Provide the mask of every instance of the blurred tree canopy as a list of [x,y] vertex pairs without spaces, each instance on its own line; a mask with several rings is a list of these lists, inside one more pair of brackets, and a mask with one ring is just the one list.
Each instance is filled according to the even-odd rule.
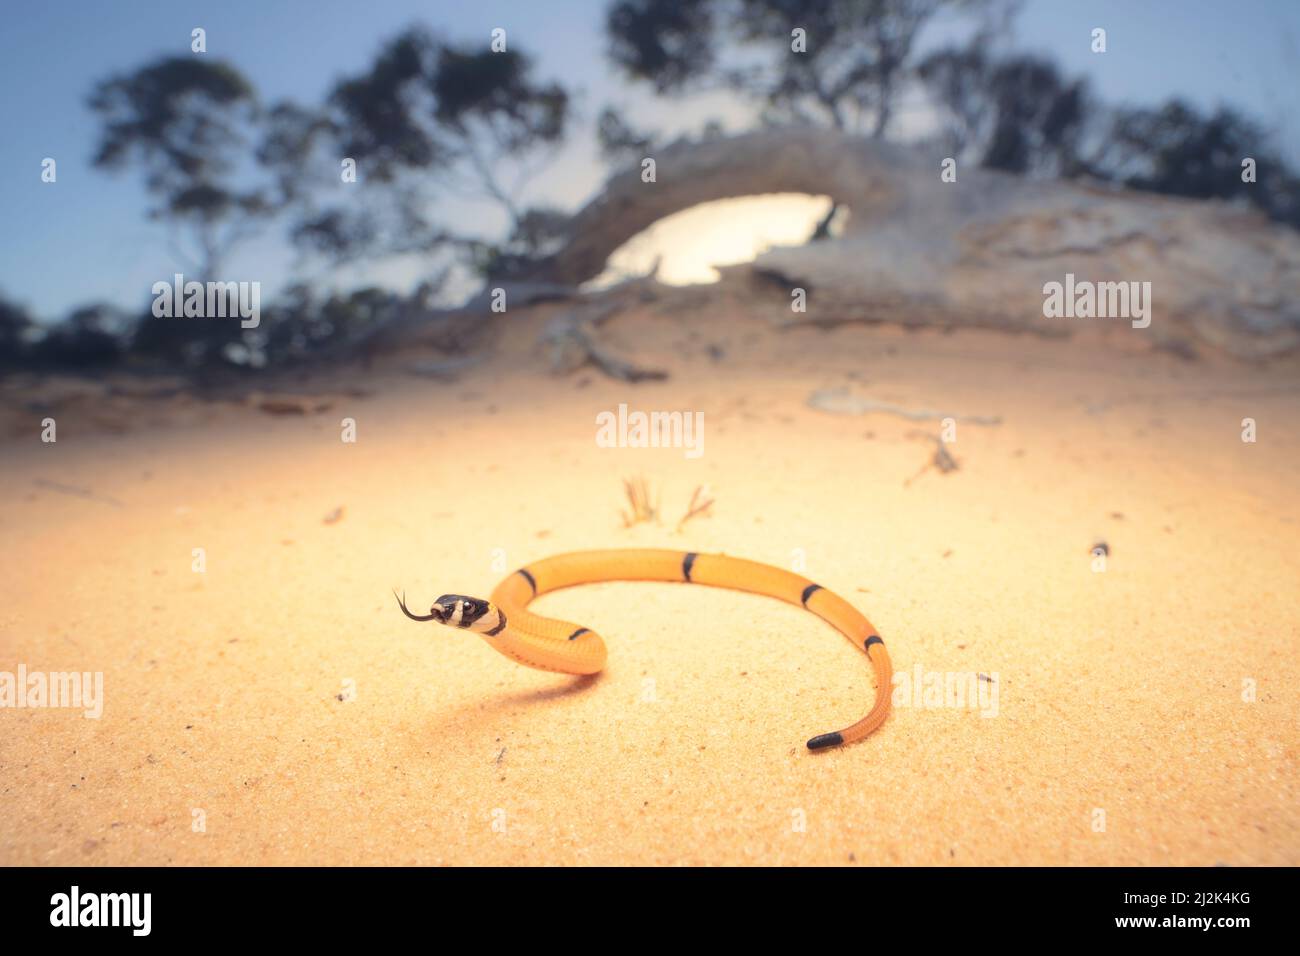
[[[1095,174],[1121,183],[1129,188],[1171,195],[1241,201],[1255,206],[1274,219],[1300,229],[1300,180],[1270,145],[1270,135],[1249,118],[1223,105],[1207,114],[1176,98],[1154,109],[1133,108],[1117,111],[1092,164]],[[1243,159],[1255,159],[1259,182],[1250,184],[1243,179]]]
[[[1300,181],[1271,144],[1271,136],[1249,117],[1225,105],[1207,113],[1177,98],[1156,107],[1109,108],[1092,97],[1084,81],[1066,79],[1054,64],[1037,56],[1014,55],[992,58],[976,43],[963,48],[948,48],[929,55],[918,65],[918,77],[931,94],[943,118],[943,139],[953,155],[989,168],[1021,174],[1066,178],[1086,176],[1138,190],[1191,198],[1236,201],[1256,207],[1276,221],[1300,229]],[[1249,157],[1255,160],[1259,182],[1244,181],[1242,162]]]
[[597,123],[597,141],[603,158],[614,165],[638,161],[646,155],[654,140],[654,134],[634,129],[625,119],[620,112],[612,107],[605,107],[599,116]]
[[944,119],[944,135],[955,157],[986,167],[1016,173],[1070,177],[1080,172],[1080,145],[1093,108],[1083,80],[1067,81],[1050,61],[1031,56],[988,57],[978,45],[966,48],[942,50],[925,58],[918,66],[918,77],[931,93]]
[[255,93],[251,83],[230,64],[191,57],[167,57],[129,73],[108,78],[94,88],[88,103],[103,121],[94,165],[116,171],[134,164],[142,169],[146,188],[156,201],[147,214],[189,234],[199,251],[193,264],[201,280],[218,277],[226,254],[275,210],[264,191],[255,188],[241,189],[235,184],[249,175],[244,154],[250,135],[256,131],[259,119]]
[[[166,225],[174,252],[196,280],[226,279],[221,270],[237,246],[279,217],[296,247],[329,263],[445,249],[479,271],[506,272],[554,247],[564,216],[557,210],[522,206],[521,188],[563,139],[570,117],[569,94],[560,84],[537,82],[530,58],[520,52],[449,43],[415,25],[385,42],[367,69],[337,81],[319,106],[284,102],[263,109],[251,82],[230,63],[204,57],[166,57],[98,82],[87,102],[101,122],[94,164],[106,170],[138,169],[153,203],[146,214]],[[178,321],[146,314],[107,322],[99,305],[76,311],[42,336],[15,306],[0,313],[0,350],[33,362],[63,360],[78,367],[109,359],[108,341],[130,342],[132,351],[194,366],[216,360],[258,366],[273,358],[294,360],[330,342],[352,336],[387,309],[428,299],[429,284],[409,300],[383,293],[384,309],[377,308],[374,289],[320,299],[299,286],[267,313],[267,327],[248,331],[235,322]],[[505,211],[508,224],[504,240],[452,227],[436,217],[439,199],[446,194],[487,198]]]
[[13,368],[22,363],[27,357],[29,340],[36,335],[37,324],[26,310],[18,304],[0,296],[0,368]]
[[29,355],[32,363],[41,367],[104,367],[116,364],[123,357],[134,322],[133,317],[110,303],[96,303],[75,309],[60,323],[32,345]]
[[[289,185],[299,216],[291,235],[303,247],[337,260],[460,246],[472,256],[487,238],[460,232],[430,218],[440,189],[491,199],[507,213],[509,234],[519,230],[528,213],[518,199],[524,183],[540,166],[548,149],[562,143],[569,118],[569,95],[563,87],[534,80],[532,61],[522,52],[452,45],[420,27],[411,27],[386,43],[368,70],[337,82],[322,106],[314,111],[284,103],[272,110],[269,133],[260,155]],[[351,158],[357,168],[357,195],[339,199],[339,163]]]
[[607,10],[606,25],[610,60],[629,78],[649,82],[659,94],[680,93],[714,84],[725,85],[765,104],[773,121],[827,123],[838,130],[869,130],[874,137],[887,134],[899,96],[915,70],[914,50],[922,29],[940,13],[978,14],[993,7],[993,0],[685,0],[616,0]]
[[716,57],[714,33],[716,3],[712,0],[618,0],[607,9],[606,22],[610,59],[633,79],[649,81],[658,94],[679,92],[691,81],[702,77],[714,68]]
[[[259,129],[260,113],[253,85],[234,67],[219,60],[184,56],[163,58],[128,73],[115,75],[97,84],[88,101],[102,122],[94,165],[113,171],[139,166],[153,203],[146,214],[166,224],[174,252],[192,274],[188,278],[202,282],[221,279],[226,258],[240,242],[256,234],[279,208],[267,189],[260,184],[248,150]],[[221,352],[241,336],[237,322],[179,322],[149,317],[140,322],[133,341],[140,350],[198,364]],[[66,355],[73,364],[86,364],[103,344],[104,335],[77,312],[49,337],[46,353]]]

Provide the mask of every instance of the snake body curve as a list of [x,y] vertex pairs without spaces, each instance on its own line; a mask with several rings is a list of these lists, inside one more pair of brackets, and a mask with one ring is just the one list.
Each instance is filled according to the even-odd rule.
[[694,583],[770,596],[809,610],[835,627],[866,653],[875,670],[876,696],[873,707],[863,718],[842,730],[816,735],[806,743],[812,751],[849,743],[870,735],[889,714],[892,668],[884,643],[869,620],[846,600],[804,577],[770,565],[723,555],[649,549],[575,551],[540,560],[515,571],[494,588],[489,601],[453,594],[440,596],[428,616],[414,616],[398,598],[407,617],[475,631],[500,653],[524,665],[542,670],[581,675],[598,673],[605,665],[607,653],[603,639],[588,627],[528,612],[527,605],[541,594],[582,584],[612,581],[653,581]]

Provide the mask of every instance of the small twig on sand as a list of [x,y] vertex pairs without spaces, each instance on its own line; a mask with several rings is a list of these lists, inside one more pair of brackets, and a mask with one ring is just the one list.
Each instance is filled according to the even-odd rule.
[[662,369],[644,368],[613,354],[597,341],[597,327],[615,315],[636,304],[652,301],[657,295],[657,280],[658,260],[647,275],[632,279],[596,294],[570,311],[551,320],[539,343],[550,347],[552,370],[563,375],[588,364],[593,365],[603,373],[620,381],[635,383],[642,381],[667,379],[668,373]]
[[482,362],[486,357],[485,353],[476,353],[466,356],[453,358],[441,361],[422,361],[409,364],[405,369],[409,374],[443,380],[453,380],[462,372]]
[[89,489],[77,486],[62,483],[43,478],[36,478],[33,483],[38,487],[63,494],[108,504],[114,507],[123,507],[122,502],[109,496],[100,495]]
[[682,528],[691,518],[709,513],[709,510],[714,503],[714,499],[705,497],[707,493],[704,486],[698,486],[694,491],[687,511],[677,524],[676,531],[680,532]]
[[904,481],[904,487],[907,487],[931,468],[936,468],[941,473],[946,473],[957,470],[960,466],[947,450],[946,444],[940,437],[917,431],[908,432],[908,438],[920,438],[933,441],[936,447],[931,459],[916,473]]
[[624,527],[631,527],[636,524],[658,520],[659,510],[657,497],[652,505],[649,486],[644,476],[632,479],[624,479],[624,490],[631,509],[630,515],[627,511],[621,511]]
[[853,395],[843,388],[815,390],[806,401],[811,408],[835,414],[865,414],[876,412],[893,415],[913,421],[941,420],[947,418],[978,425],[1000,425],[1002,420],[1000,416],[964,415],[924,408],[911,409],[898,405]]
[[546,340],[552,347],[552,368],[558,372],[569,372],[589,363],[613,379],[625,382],[658,381],[667,379],[668,373],[661,369],[643,368],[613,354],[595,341],[592,333],[593,327],[588,323],[578,322],[553,327],[547,332]]
[[571,372],[589,363],[605,374],[617,380],[630,383],[663,380],[669,376],[663,369],[643,368],[613,354],[595,339],[595,320],[578,316],[568,316],[551,323],[541,341],[550,346],[552,370],[560,374]]
[[334,404],[331,399],[319,396],[280,394],[265,396],[259,393],[252,393],[247,400],[249,404],[268,414],[279,416],[317,414],[329,410]]

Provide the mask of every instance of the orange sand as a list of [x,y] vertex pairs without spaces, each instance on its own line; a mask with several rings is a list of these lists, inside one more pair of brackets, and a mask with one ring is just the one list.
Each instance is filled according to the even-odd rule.
[[[56,446],[26,436],[3,445],[0,669],[104,671],[106,704],[100,721],[64,710],[0,710],[0,864],[568,863],[573,864],[1300,864],[1297,431],[1296,367],[1183,361],[1111,343],[853,328],[775,332],[744,318],[623,316],[605,330],[613,343],[672,370],[670,381],[627,387],[590,372],[554,380],[531,349],[546,314],[522,315],[497,356],[450,385],[399,374],[412,355],[303,386],[336,396],[321,414],[278,417],[231,404],[143,403],[117,436],[91,428],[90,409],[62,413]],[[966,709],[898,709],[875,737],[851,747],[810,755],[804,739],[861,717],[873,692],[866,658],[813,615],[755,596],[674,585],[602,584],[545,597],[535,607],[595,627],[611,644],[608,671],[588,682],[516,667],[473,637],[405,620],[388,591],[402,586],[417,606],[445,591],[485,594],[505,570],[558,551],[619,545],[724,552],[787,566],[802,548],[807,575],[859,603],[884,635],[898,671],[984,672],[999,681],[997,718]],[[1004,417],[1001,426],[958,425],[957,472],[916,474],[933,450],[899,417],[826,415],[804,405],[811,390],[851,382],[878,400]],[[703,410],[705,454],[596,447],[595,415],[624,401],[636,409]],[[622,477],[643,473],[663,492],[663,525],[621,527]],[[705,482],[717,499],[712,515],[673,529],[695,486]],[[1112,549],[1106,572],[1094,574],[1088,549],[1101,539]],[[37,484],[42,478],[94,491],[88,500]],[[1240,420],[1258,419],[1259,443],[1240,442]],[[357,444],[339,441],[341,417],[358,420]],[[340,397],[342,380],[375,390],[369,397]],[[207,549],[207,574],[190,571],[194,547]],[[1256,701],[1243,702],[1243,680],[1256,681]]]

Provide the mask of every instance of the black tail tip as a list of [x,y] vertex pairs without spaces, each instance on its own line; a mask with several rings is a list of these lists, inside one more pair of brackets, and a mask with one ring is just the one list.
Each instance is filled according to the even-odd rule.
[[809,750],[818,750],[843,744],[843,738],[840,732],[834,732],[825,734],[819,735],[807,741],[807,746]]

